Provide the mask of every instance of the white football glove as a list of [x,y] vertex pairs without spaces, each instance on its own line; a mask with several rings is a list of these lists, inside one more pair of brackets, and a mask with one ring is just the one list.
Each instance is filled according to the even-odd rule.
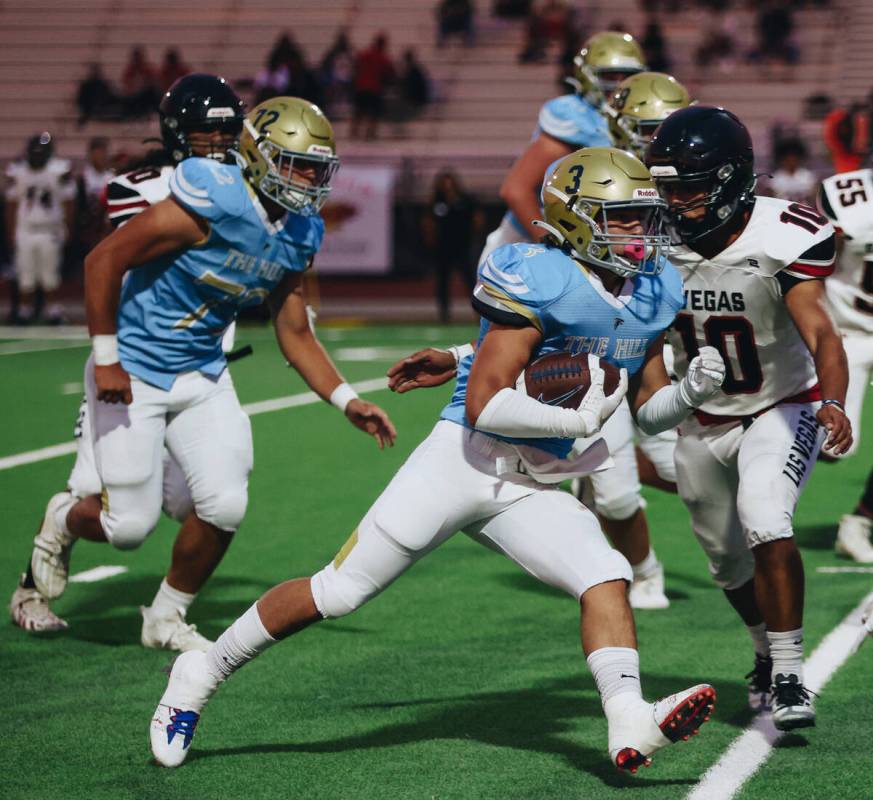
[[726,367],[721,355],[717,349],[711,346],[703,346],[689,364],[687,374],[679,384],[678,388],[683,401],[692,408],[697,408],[720,389],[725,377]]
[[603,423],[611,416],[623,399],[628,389],[628,378],[627,369],[620,369],[620,378],[617,388],[609,395],[605,395],[604,390],[605,371],[600,367],[599,359],[595,356],[588,354],[588,362],[591,384],[580,404],[577,411],[584,421],[586,431],[585,436],[589,436],[599,431]]

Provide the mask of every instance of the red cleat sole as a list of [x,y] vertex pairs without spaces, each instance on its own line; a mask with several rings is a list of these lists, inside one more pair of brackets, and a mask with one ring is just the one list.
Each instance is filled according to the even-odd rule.
[[709,719],[714,709],[716,698],[716,691],[711,687],[707,687],[686,698],[674,708],[661,724],[660,728],[663,734],[672,742],[689,739],[691,735],[697,734],[701,725]]

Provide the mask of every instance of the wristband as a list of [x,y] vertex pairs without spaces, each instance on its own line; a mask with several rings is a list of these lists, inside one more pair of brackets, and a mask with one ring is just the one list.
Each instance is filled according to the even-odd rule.
[[837,400],[833,399],[826,399],[822,401],[822,407],[830,405],[835,406],[843,413],[846,413],[843,403]]
[[92,336],[92,351],[95,365],[100,366],[108,366],[119,362],[118,348],[117,343],[117,335],[112,334],[110,335],[98,335]]
[[353,400],[358,398],[358,395],[348,383],[344,382],[338,385],[332,392],[329,399],[331,404],[344,413],[348,404]]
[[461,360],[475,353],[474,347],[470,343],[466,343],[458,346],[451,346],[446,349],[452,355],[455,360],[455,366],[457,367]]

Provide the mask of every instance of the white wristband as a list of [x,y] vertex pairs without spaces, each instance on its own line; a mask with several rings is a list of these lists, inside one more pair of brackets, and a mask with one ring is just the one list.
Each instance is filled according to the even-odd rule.
[[347,383],[343,382],[336,387],[331,394],[329,399],[331,404],[344,413],[348,404],[353,400],[358,398],[358,395],[352,387]]
[[95,365],[102,366],[112,365],[119,362],[118,348],[117,343],[117,335],[96,335],[92,337],[92,349]]
[[462,345],[456,346],[451,346],[447,348],[447,351],[452,354],[455,360],[455,366],[457,367],[461,360],[475,353],[474,347],[469,342]]

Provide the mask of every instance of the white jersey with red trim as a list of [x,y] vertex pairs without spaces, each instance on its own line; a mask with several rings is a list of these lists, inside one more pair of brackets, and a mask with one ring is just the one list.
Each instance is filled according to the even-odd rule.
[[675,372],[681,379],[687,372],[689,360],[703,344],[716,347],[724,358],[728,369],[722,390],[700,407],[702,411],[713,415],[740,416],[753,414],[817,385],[813,359],[784,305],[783,294],[799,281],[825,278],[833,271],[835,231],[827,219],[810,207],[775,198],[758,196],[746,228],[732,244],[710,260],[681,245],[671,250],[669,258],[683,277],[686,306],[678,315],[667,335],[675,353]]
[[64,210],[62,205],[75,197],[76,185],[72,177],[70,161],[52,157],[41,169],[34,169],[25,161],[12,162],[7,168],[6,199],[17,203],[16,224],[16,234],[41,233],[52,233],[63,239]]
[[126,173],[115,178],[108,184],[106,198],[108,217],[114,228],[119,227],[150,206],[167,198],[170,194],[169,181],[174,170],[174,166],[149,166]]
[[873,169],[865,169],[836,175],[823,180],[820,198],[821,209],[832,221],[836,229],[843,234],[843,244],[834,274],[826,281],[828,298],[835,318],[841,330],[873,334]]

